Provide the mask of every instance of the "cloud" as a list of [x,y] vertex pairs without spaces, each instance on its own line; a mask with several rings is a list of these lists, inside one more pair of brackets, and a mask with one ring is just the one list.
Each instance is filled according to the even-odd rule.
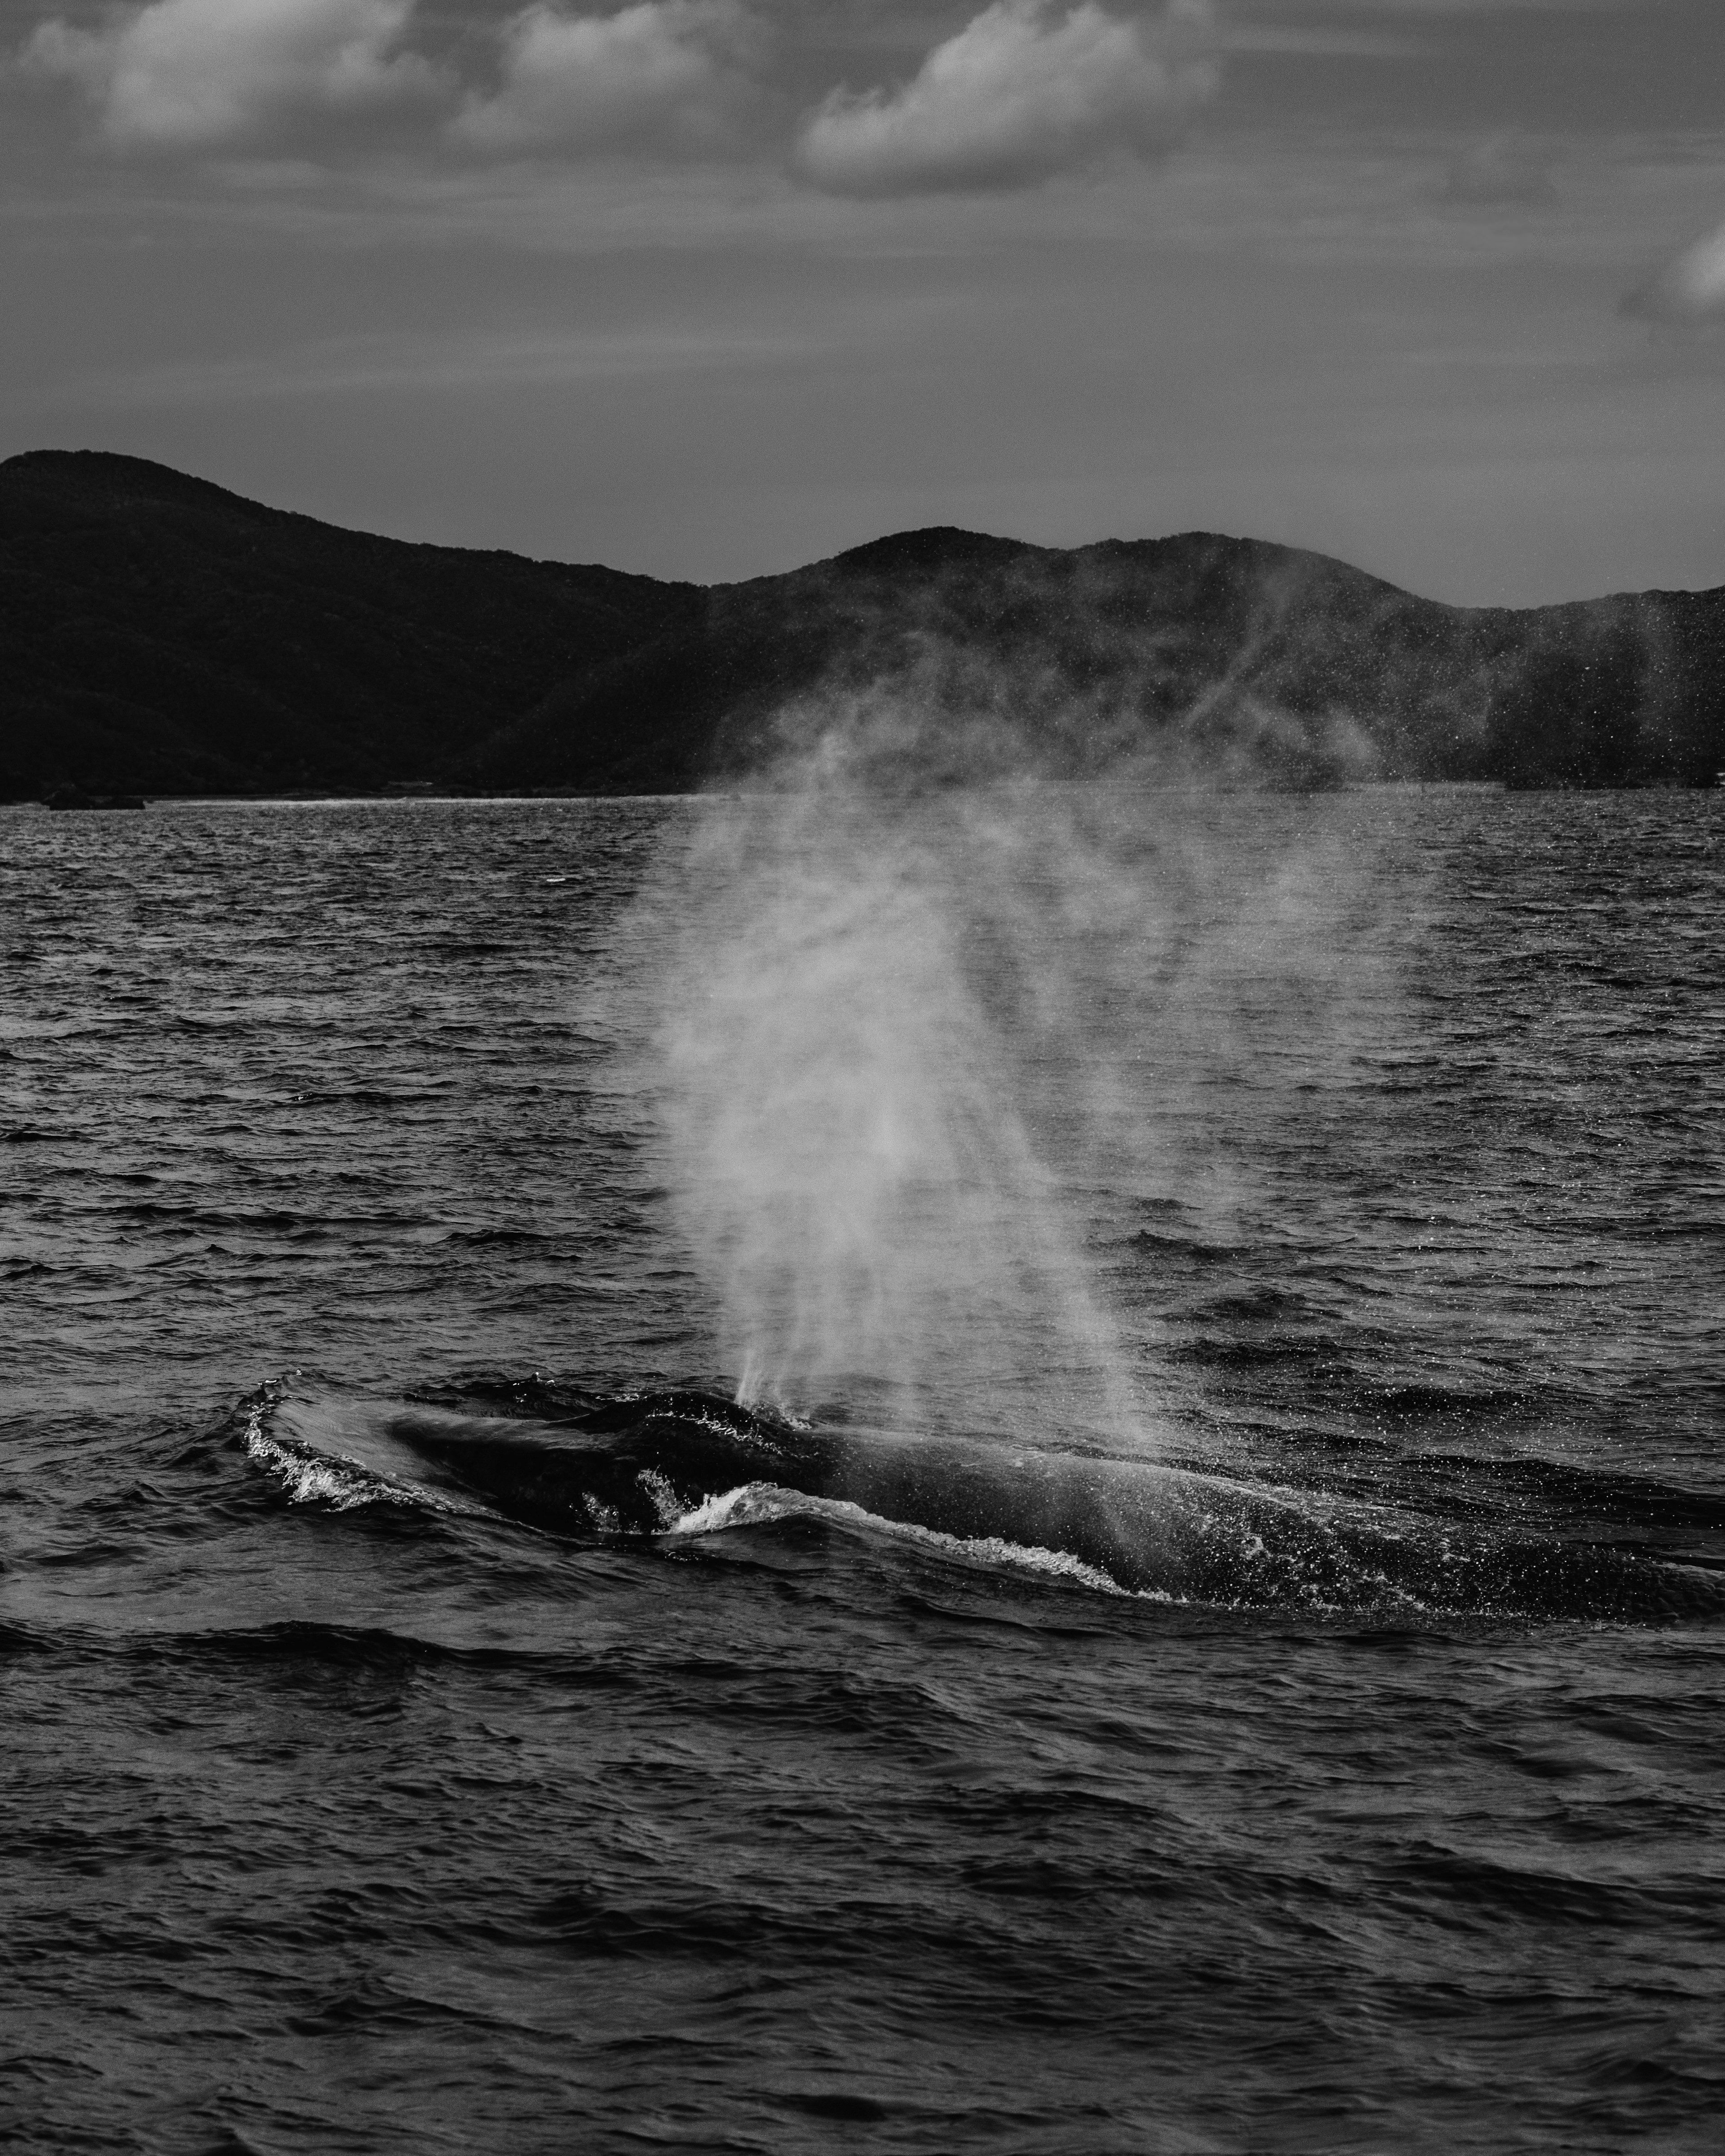
[[1629,316],[1665,324],[1696,325],[1725,322],[1725,225],[1673,256],[1650,280],[1627,295],[1620,311]]
[[1091,0],[1062,9],[1056,0],[998,0],[929,54],[914,79],[892,90],[834,91],[805,124],[796,149],[797,168],[814,186],[833,193],[866,196],[1024,187],[1119,151],[1145,157],[1167,147],[1217,86],[1213,25],[1205,0],[1173,0],[1155,25],[1112,15]]
[[1439,191],[1440,200],[1460,204],[1485,205],[1549,203],[1556,196],[1549,170],[1527,150],[1510,136],[1500,135],[1475,143],[1461,151],[1450,163]]
[[435,90],[439,78],[424,58],[396,50],[414,0],[153,0],[99,31],[85,31],[56,18],[39,26],[20,55],[27,71],[74,81],[97,104],[104,136],[120,147],[193,146],[233,141],[295,113],[352,111]]
[[533,5],[515,18],[506,32],[502,81],[495,95],[470,97],[451,131],[473,148],[505,151],[550,147],[576,154],[639,147],[700,154],[735,146],[744,116],[757,95],[757,72],[767,40],[760,23],[737,0],[641,0],[611,16],[570,15],[549,4]]

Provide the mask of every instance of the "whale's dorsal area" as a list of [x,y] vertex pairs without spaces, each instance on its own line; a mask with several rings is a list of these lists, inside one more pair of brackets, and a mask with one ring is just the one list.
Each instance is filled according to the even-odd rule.
[[697,1389],[671,1389],[614,1401],[570,1417],[568,1427],[597,1433],[621,1432],[638,1428],[696,1426],[711,1431],[728,1430],[742,1440],[772,1443],[791,1434],[791,1425],[721,1395]]
[[1626,1548],[1532,1534],[1455,1533],[1417,1513],[1343,1507],[1322,1496],[1173,1469],[1147,1457],[1003,1445],[989,1441],[804,1428],[704,1390],[663,1390],[531,1418],[409,1408],[391,1418],[388,1436],[412,1454],[429,1478],[526,1526],[573,1539],[658,1534],[691,1519],[726,1494],[761,1486],[843,1506],[848,1515],[970,1546],[1061,1553],[1124,1590],[1235,1607],[1457,1612],[1642,1619],[1717,1614],[1725,1599],[1719,1583],[1689,1566],[1652,1561]]
[[691,1389],[665,1391],[620,1399],[545,1422],[408,1411],[392,1419],[389,1434],[459,1486],[488,1500],[509,1516],[551,1532],[578,1535],[657,1532],[712,1496],[751,1481],[775,1481],[814,1496],[827,1492],[838,1454],[834,1441],[770,1420],[721,1396]]

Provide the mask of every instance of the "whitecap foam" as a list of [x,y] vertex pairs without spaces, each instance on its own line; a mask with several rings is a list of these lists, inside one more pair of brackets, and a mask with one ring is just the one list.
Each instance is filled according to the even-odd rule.
[[910,1544],[980,1568],[1015,1570],[1059,1579],[1117,1598],[1169,1602],[1176,1599],[1158,1589],[1129,1591],[1104,1571],[1066,1552],[1014,1543],[998,1537],[967,1537],[879,1516],[850,1501],[816,1496],[773,1484],[757,1481],[707,1499],[668,1525],[666,1533],[682,1536],[712,1533],[798,1517],[814,1517]]
[[290,1503],[318,1503],[340,1512],[378,1503],[408,1503],[447,1513],[470,1513],[477,1510],[415,1482],[392,1478],[352,1460],[327,1454],[305,1442],[273,1435],[269,1425],[285,1394],[280,1385],[272,1381],[251,1405],[243,1435],[246,1455],[284,1486]]
[[678,1526],[681,1514],[681,1504],[667,1478],[656,1469],[644,1468],[637,1475],[638,1483],[646,1493],[658,1514],[663,1528],[674,1531]]
[[254,1422],[248,1426],[245,1445],[247,1455],[283,1484],[291,1503],[321,1502],[337,1510],[347,1510],[385,1498],[392,1494],[360,1471],[290,1448],[266,1435]]

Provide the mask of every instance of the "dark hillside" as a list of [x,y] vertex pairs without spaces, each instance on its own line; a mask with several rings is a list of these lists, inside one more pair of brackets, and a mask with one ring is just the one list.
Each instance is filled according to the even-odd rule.
[[517,784],[535,773],[576,783],[593,740],[635,739],[653,768],[732,771],[757,767],[795,732],[799,703],[810,716],[863,706],[884,685],[935,722],[881,737],[899,767],[909,757],[929,776],[975,772],[992,757],[1014,767],[1076,776],[1166,760],[1231,777],[1318,785],[1351,777],[1497,778],[1512,784],[1710,783],[1725,754],[1725,593],[1652,594],[1528,611],[1460,609],[1420,598],[1334,560],[1266,543],[1199,533],[1060,552],[952,530],[896,535],[791,574],[715,589],[702,618],[561,686],[534,711],[483,743],[468,767],[485,784]]
[[372,538],[264,507],[146,461],[95,453],[37,452],[0,464],[0,793],[28,794],[66,782],[95,789],[170,793],[380,785],[442,775],[454,754],[531,706],[557,680],[614,657],[700,607],[697,591],[601,569]]
[[147,462],[89,453],[36,452],[0,465],[0,795],[28,796],[69,783],[100,793],[277,790],[429,782],[485,789],[675,790],[758,765],[835,711],[869,721],[856,732],[902,776],[938,778],[1002,767],[1070,774],[1169,766],[1305,786],[1364,776],[1496,778],[1514,785],[1710,784],[1725,761],[1725,592],[1642,594],[1527,611],[1457,609],[1415,597],[1339,562],[1268,543],[1201,533],[1060,551],[942,527],[893,536],[791,573],[708,590],[615,572],[377,539],[264,508]]

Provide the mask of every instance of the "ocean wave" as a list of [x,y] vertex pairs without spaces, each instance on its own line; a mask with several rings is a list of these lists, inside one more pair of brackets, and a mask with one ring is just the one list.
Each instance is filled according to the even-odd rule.
[[305,1440],[275,1433],[271,1424],[286,1395],[279,1383],[271,1382],[248,1401],[239,1442],[246,1454],[283,1488],[290,1504],[316,1504],[339,1512],[380,1505],[404,1505],[453,1515],[472,1514],[479,1508],[408,1476],[397,1477]]

